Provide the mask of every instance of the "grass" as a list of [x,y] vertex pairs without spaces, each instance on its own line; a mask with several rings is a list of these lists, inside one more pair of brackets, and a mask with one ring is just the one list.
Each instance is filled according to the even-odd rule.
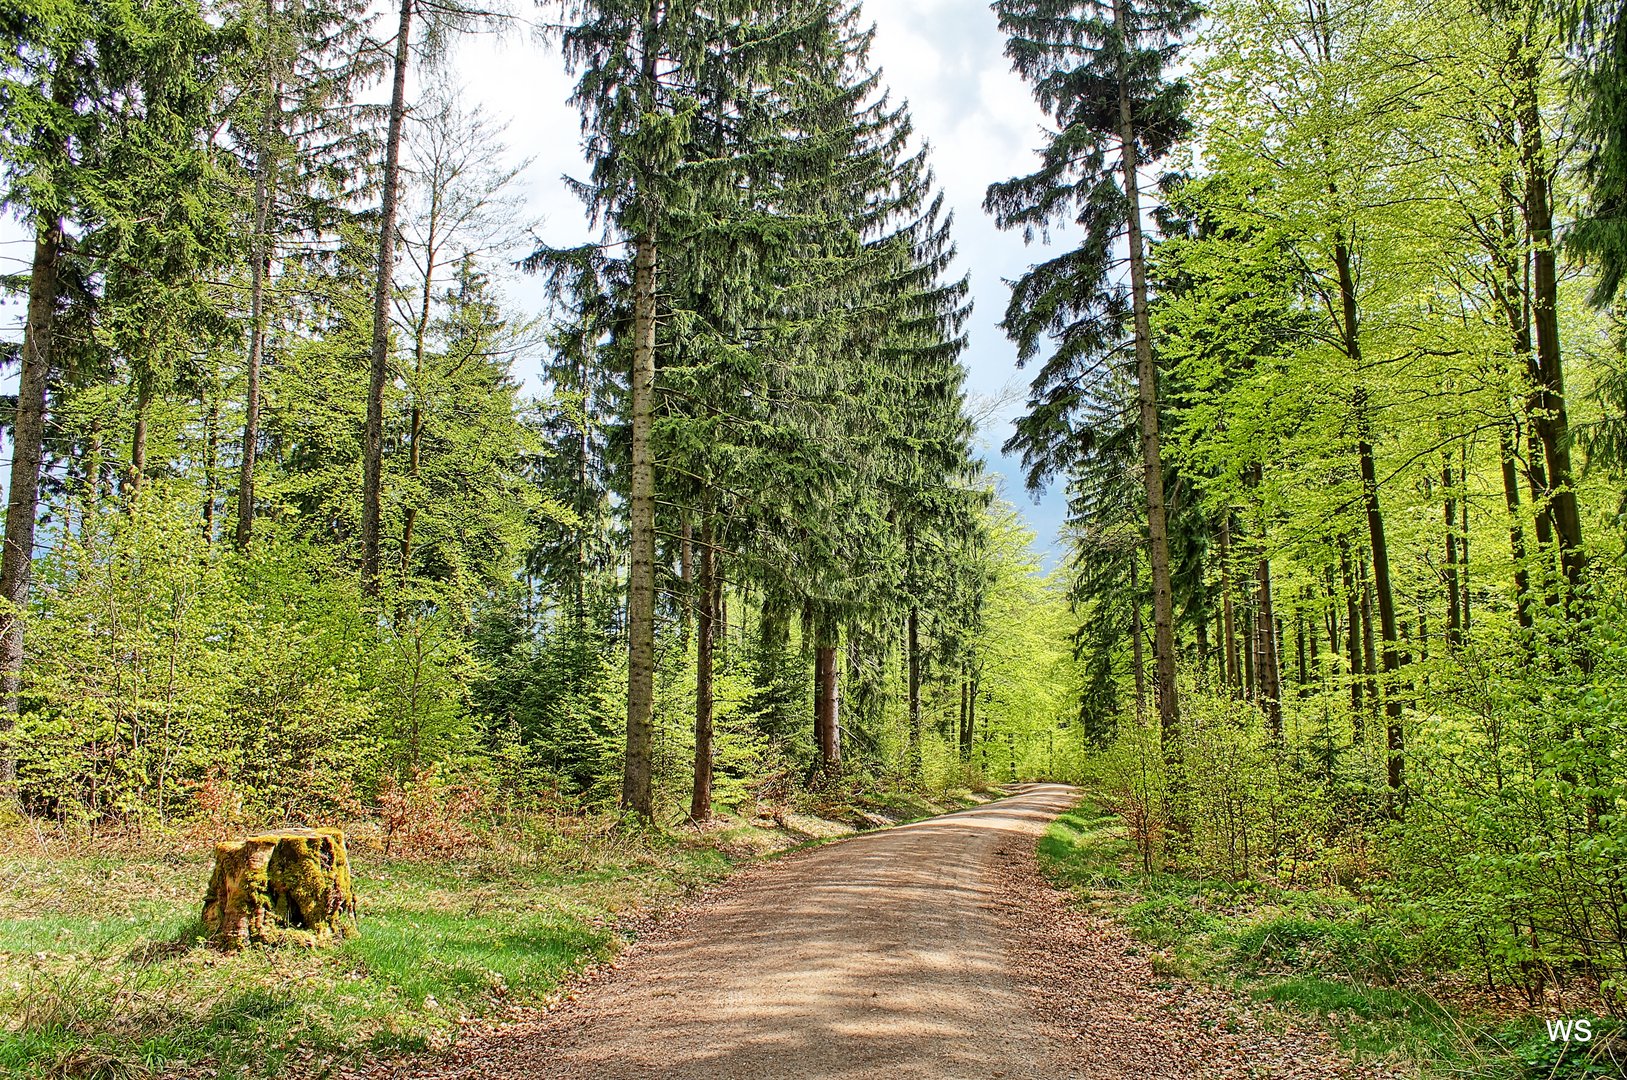
[[329,949],[290,945],[249,949],[227,957],[204,944],[198,918],[213,845],[197,838],[89,844],[0,830],[0,1077],[123,1080],[179,1067],[239,1080],[265,1080],[370,1056],[413,1052],[449,1042],[466,1022],[499,1016],[511,1006],[543,1004],[572,973],[617,951],[630,916],[679,900],[746,861],[822,843],[885,823],[914,819],[974,801],[961,792],[936,802],[912,795],[859,797],[850,794],[773,820],[722,814],[706,829],[670,833],[614,831],[585,818],[521,824],[457,859],[386,858],[363,832],[351,835],[350,855],[361,907],[358,936]]
[[1166,873],[1138,874],[1134,849],[1118,816],[1083,803],[1054,821],[1038,844],[1041,867],[1053,881],[1072,890],[1079,902],[1109,910],[1147,949],[1155,971],[1219,985],[1283,1012],[1321,1022],[1352,1057],[1410,1065],[1425,1080],[1565,1080],[1627,1076],[1627,1047],[1620,1027],[1595,1018],[1593,1039],[1587,1044],[1550,1041],[1542,1017],[1443,1003],[1428,992],[1428,973],[1409,969],[1405,950],[1355,897],[1341,891],[1279,889],[1253,882],[1238,883]]
[[270,947],[225,956],[203,945],[196,915],[209,872],[206,842],[176,845],[175,850],[66,851],[13,842],[0,870],[0,1076],[136,1077],[189,1062],[221,1077],[276,1077],[297,1064],[302,1072],[366,1054],[412,1051],[446,1042],[470,1019],[499,1013],[510,1004],[540,1004],[571,972],[614,953],[624,916],[678,898],[726,874],[734,861],[709,843],[656,837],[629,839],[585,835],[573,841],[556,837],[448,861],[389,859],[358,844],[351,853],[361,907],[360,935],[334,948]]

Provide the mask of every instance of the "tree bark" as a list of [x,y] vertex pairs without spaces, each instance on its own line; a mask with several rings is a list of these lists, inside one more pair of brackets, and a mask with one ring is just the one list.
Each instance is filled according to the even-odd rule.
[[1365,700],[1375,717],[1380,709],[1381,696],[1377,676],[1379,670],[1373,628],[1373,590],[1368,568],[1367,556],[1365,552],[1358,557],[1357,566],[1360,577],[1361,592],[1360,611],[1364,660],[1363,665],[1365,680]]
[[[1305,697],[1310,681],[1307,660],[1307,645],[1306,622],[1303,609],[1295,608],[1295,626],[1298,697]],[[1314,642],[1311,647],[1313,655],[1312,664],[1314,664]]]
[[1340,562],[1347,609],[1347,644],[1353,739],[1354,745],[1361,745],[1365,739],[1364,722],[1362,640],[1358,588],[1350,558],[1348,543],[1340,540]]
[[1208,635],[1208,621],[1206,616],[1194,620],[1195,645],[1198,659],[1200,684],[1206,688],[1209,684],[1209,667],[1212,650]]
[[38,506],[38,496],[43,449],[47,388],[54,357],[52,334],[59,290],[59,264],[63,240],[61,221],[51,220],[37,224],[14,422],[3,550],[0,554],[0,600],[6,607],[0,614],[0,737],[0,799],[16,798],[17,762],[9,738],[18,717],[20,685],[24,654],[24,617],[27,608]]
[[655,504],[652,435],[653,422],[656,336],[655,311],[656,240],[653,231],[647,229],[635,238],[634,281],[633,285],[634,337],[631,383],[631,468],[629,502],[630,560],[627,606],[628,610],[629,672],[625,758],[621,805],[644,818],[653,818],[652,741],[654,663],[655,549]]
[[1240,649],[1243,665],[1243,699],[1252,702],[1258,701],[1255,664],[1257,657],[1257,650],[1255,646],[1254,613],[1244,606],[1244,624],[1248,634],[1248,639]]
[[1140,601],[1138,574],[1139,555],[1132,552],[1130,591],[1132,610],[1131,626],[1133,671],[1135,690],[1135,714],[1138,727],[1145,723],[1147,694],[1143,638],[1145,632]]
[[963,666],[962,676],[960,680],[960,703],[958,735],[957,741],[959,757],[962,762],[969,762],[971,754],[972,733],[970,723],[969,696],[969,682]]
[[695,536],[689,510],[685,509],[681,515],[679,555],[679,566],[680,598],[678,606],[680,643],[683,651],[687,651],[692,619],[692,609],[695,605],[692,590],[694,582],[694,552]]
[[1223,633],[1224,638],[1226,681],[1235,696],[1241,684],[1240,671],[1236,634],[1235,610],[1233,605],[1230,563],[1230,513],[1222,515],[1219,532],[1220,561],[1222,589]]
[[1500,434],[1501,470],[1506,506],[1509,517],[1510,541],[1516,591],[1516,612],[1519,625],[1528,630],[1534,625],[1530,609],[1530,587],[1523,527],[1521,520],[1521,504],[1513,435],[1506,427]]
[[144,479],[147,462],[147,447],[148,425],[151,396],[151,375],[137,376],[136,419],[132,435],[131,457],[125,490],[126,497],[133,501],[139,494]]
[[713,775],[713,623],[718,591],[713,526],[709,515],[702,518],[698,573],[698,606],[696,614],[696,684],[695,751],[690,819],[696,823],[710,819]]
[[203,464],[204,494],[202,521],[202,537],[206,545],[212,545],[215,539],[218,451],[220,410],[218,402],[212,400],[207,403],[204,421],[204,460]]
[[1305,680],[1305,690],[1302,696],[1309,696],[1311,682],[1314,680],[1315,685],[1319,688],[1324,684],[1318,646],[1318,631],[1317,620],[1313,618],[1310,622],[1309,630],[1303,635],[1302,646],[1308,642],[1309,654],[1309,674],[1310,678]]
[[839,694],[837,650],[834,640],[827,642],[822,631],[820,644],[815,647],[815,725],[822,767],[826,773],[834,773],[840,766]]
[[[1135,131],[1127,74],[1121,65],[1118,77],[1120,152],[1126,205],[1140,428],[1147,504],[1149,555],[1152,579],[1156,687],[1161,736],[1166,744],[1166,756],[1178,754],[1179,718],[1171,576],[1159,434],[1156,367],[1152,353],[1144,249],[1140,217],[1139,182]],[[1114,17],[1118,35],[1127,41],[1130,33],[1122,3],[1114,2]]]
[[[436,266],[442,195],[440,188],[432,185],[429,213],[425,236],[423,259],[423,279],[419,299],[419,308],[413,331],[414,372],[408,430],[408,478],[415,482],[421,474],[421,440],[424,424],[423,394],[427,352],[427,338],[433,307],[434,270]],[[400,580],[404,585],[409,580],[417,514],[417,493],[413,492],[404,505],[399,570]]]
[[1459,502],[1460,517],[1458,538],[1459,554],[1459,587],[1462,606],[1461,629],[1466,638],[1471,629],[1471,604],[1469,544],[1470,540],[1469,523],[1470,502],[1468,493],[1469,475],[1467,465],[1467,444],[1460,444],[1459,466],[1458,473],[1461,486]]
[[[967,724],[967,740],[966,745],[968,759],[976,738],[976,706],[979,689],[979,673],[975,667],[968,671]],[[985,745],[987,737],[987,721],[985,717]],[[983,755],[983,763],[986,764],[986,744]]]
[[383,397],[388,370],[389,336],[389,311],[393,287],[394,249],[398,203],[400,153],[406,107],[406,85],[410,56],[410,38],[415,0],[401,0],[393,63],[393,81],[385,148],[384,173],[382,183],[379,242],[373,300],[373,317],[364,448],[361,534],[363,547],[362,586],[364,595],[377,597],[379,590],[382,496]]

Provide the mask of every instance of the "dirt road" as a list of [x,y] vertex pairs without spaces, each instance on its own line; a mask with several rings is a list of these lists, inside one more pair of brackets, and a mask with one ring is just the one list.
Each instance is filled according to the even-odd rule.
[[[1349,1075],[1315,1040],[1262,1058],[1245,1046],[1217,1044],[1213,1023],[1174,1012],[1150,988],[1156,980],[1124,939],[1092,922],[1073,922],[1071,938],[1056,939],[1057,925],[1076,916],[1033,870],[1034,847],[1047,822],[1073,802],[1070,788],[1035,784],[996,802],[809,851],[753,872],[632,950],[616,968],[587,983],[575,999],[534,1022],[497,1030],[413,1065],[414,1076],[492,1079],[665,1077],[680,1080],[1063,1077],[1145,1080],[1204,1075],[1340,1076]],[[1276,1062],[1262,1075],[1254,1066],[1261,1060]]]

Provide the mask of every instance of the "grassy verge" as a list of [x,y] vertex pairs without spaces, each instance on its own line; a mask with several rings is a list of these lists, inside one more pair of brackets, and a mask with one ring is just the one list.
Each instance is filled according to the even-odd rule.
[[1594,1037],[1587,1043],[1551,1042],[1542,1016],[1515,1013],[1503,1005],[1456,992],[1445,1005],[1428,973],[1407,969],[1405,943],[1395,940],[1359,899],[1344,891],[1287,890],[1251,882],[1237,883],[1167,874],[1137,874],[1135,853],[1118,818],[1084,802],[1051,824],[1038,849],[1042,868],[1053,881],[1072,890],[1080,902],[1110,910],[1146,950],[1156,971],[1221,985],[1278,1009],[1322,1022],[1352,1057],[1403,1064],[1427,1080],[1535,1080],[1625,1076],[1622,1033],[1609,1022],[1593,1018]]
[[126,1077],[191,1063],[222,1077],[270,1077],[337,1059],[421,1049],[449,1040],[464,1022],[542,1000],[570,973],[615,951],[619,926],[630,914],[672,901],[724,875],[736,860],[705,838],[627,837],[584,831],[577,835],[538,835],[453,859],[391,859],[356,843],[352,858],[361,905],[360,935],[335,948],[271,947],[226,957],[201,944],[197,914],[209,867],[205,842],[69,850],[12,839],[0,869],[0,1076]]
[[324,1064],[425,1049],[448,1042],[465,1023],[545,1001],[571,973],[616,952],[630,918],[680,900],[746,862],[975,802],[967,792],[935,799],[845,792],[760,817],[723,814],[704,829],[637,835],[611,830],[607,820],[567,819],[517,824],[456,858],[387,858],[361,832],[352,836],[351,859],[361,906],[360,935],[333,948],[276,946],[225,956],[203,945],[197,913],[210,868],[210,842],[180,837],[95,845],[0,831],[0,1077],[126,1078],[191,1067],[203,1074],[245,1080],[319,1071]]

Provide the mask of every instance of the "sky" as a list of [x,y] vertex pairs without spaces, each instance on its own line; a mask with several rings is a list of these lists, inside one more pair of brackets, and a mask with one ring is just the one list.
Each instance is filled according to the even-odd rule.
[[[993,410],[979,435],[983,457],[999,478],[1004,498],[1018,508],[1036,534],[1036,547],[1053,565],[1066,501],[1057,486],[1036,501],[1024,488],[1020,461],[1000,456],[999,447],[1010,436],[1012,419],[1021,413],[1030,372],[1015,368],[1015,349],[998,326],[1009,293],[1005,283],[1045,256],[1040,249],[1025,247],[1019,234],[1000,232],[980,207],[987,184],[1031,170],[1044,118],[1025,85],[1010,70],[993,12],[983,0],[868,0],[863,11],[877,28],[872,57],[894,99],[908,101],[917,136],[929,145],[931,164],[953,214],[959,273],[969,273],[974,309],[968,326],[969,346],[964,356],[970,409],[977,416]],[[508,124],[506,139],[515,158],[532,160],[521,180],[530,214],[540,221],[539,234],[552,245],[563,246],[593,238],[580,205],[559,180],[562,175],[585,176],[578,112],[567,103],[572,84],[556,52],[521,35],[465,37],[449,66],[448,79],[462,87],[465,102]],[[548,299],[537,281],[507,281],[507,292],[525,308],[543,309]]]
[[[970,411],[986,418],[979,435],[980,449],[1007,500],[1025,516],[1047,565],[1056,565],[1065,500],[1057,486],[1036,500],[1024,489],[1020,463],[998,453],[1023,405],[1029,374],[1015,368],[1015,349],[997,326],[1008,296],[1006,282],[1046,255],[1024,245],[1019,234],[1000,232],[980,207],[987,184],[1031,170],[1044,118],[1024,84],[1009,69],[993,13],[983,0],[868,0],[864,14],[877,26],[872,61],[880,68],[894,101],[908,101],[918,138],[930,145],[932,167],[953,213],[958,262],[953,274],[968,273],[974,307],[968,326],[969,346],[964,355]],[[478,108],[494,122],[504,122],[512,162],[531,161],[519,180],[527,207],[523,219],[537,222],[539,236],[558,247],[593,239],[581,205],[564,187],[562,176],[585,177],[578,112],[566,102],[573,84],[556,52],[521,33],[467,36],[458,43],[442,77],[460,89],[465,108]],[[0,272],[24,272],[32,241],[14,217],[0,219]],[[544,312],[549,299],[538,280],[515,275],[502,284],[521,310]],[[22,296],[0,296],[0,335],[19,335],[23,312]],[[516,371],[531,389],[541,389],[538,369]],[[0,379],[0,391],[15,392],[15,371]]]

